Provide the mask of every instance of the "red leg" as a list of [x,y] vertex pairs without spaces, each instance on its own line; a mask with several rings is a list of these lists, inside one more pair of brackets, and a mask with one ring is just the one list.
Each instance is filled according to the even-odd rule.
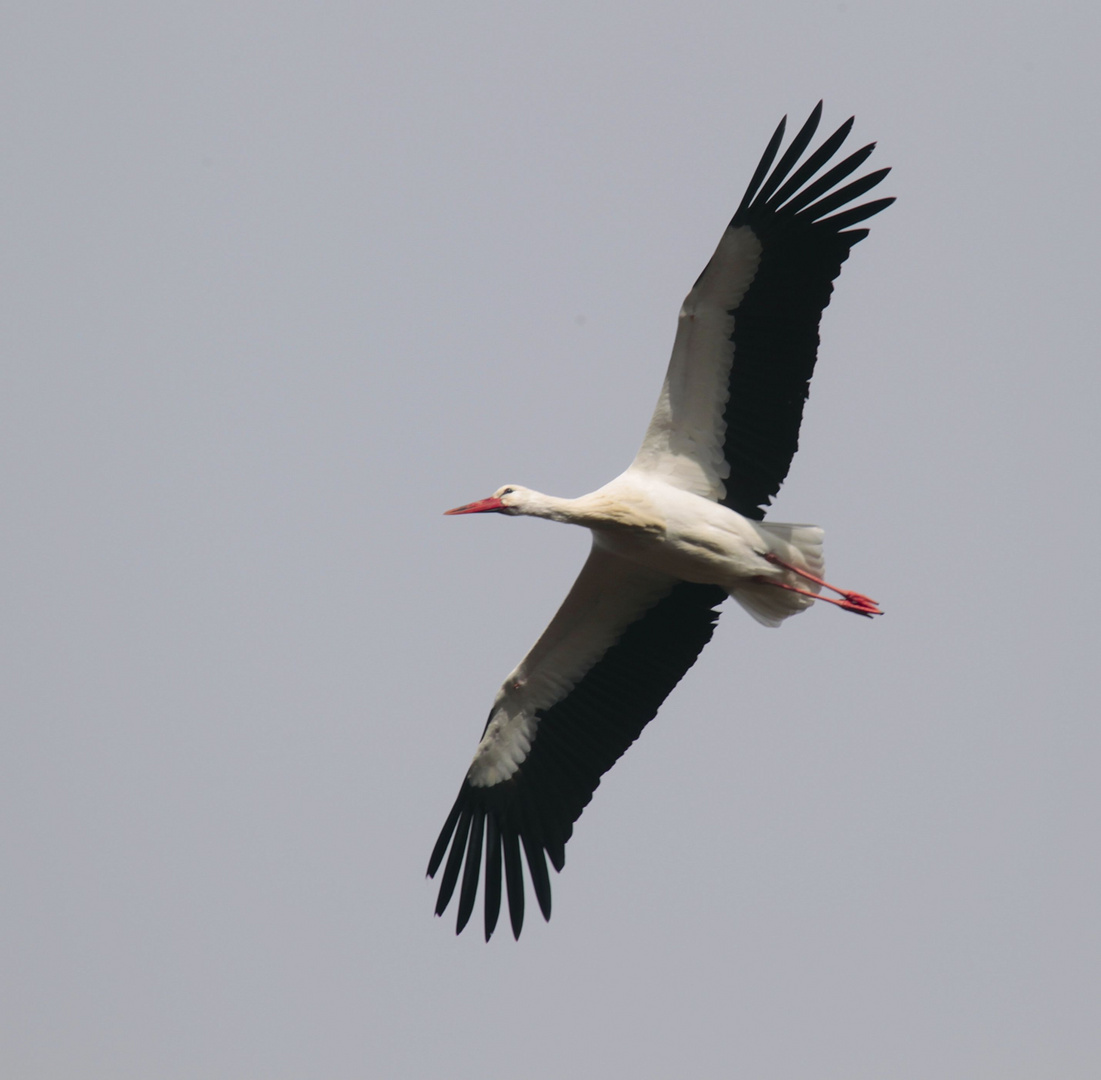
[[859,593],[849,590],[840,589],[804,570],[787,563],[772,553],[767,553],[763,556],[767,561],[784,568],[796,575],[837,593],[848,603],[837,601],[824,597],[817,597],[858,613],[871,615],[882,614],[876,601]]

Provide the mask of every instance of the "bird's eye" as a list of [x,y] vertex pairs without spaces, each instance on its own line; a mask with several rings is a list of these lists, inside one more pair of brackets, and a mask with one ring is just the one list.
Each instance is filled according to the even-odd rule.
[[507,495],[513,493],[515,489],[511,487],[507,487],[501,491],[501,496]]

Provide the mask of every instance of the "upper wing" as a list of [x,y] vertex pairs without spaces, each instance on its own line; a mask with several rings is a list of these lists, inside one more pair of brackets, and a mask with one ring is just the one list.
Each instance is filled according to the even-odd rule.
[[434,877],[450,847],[435,912],[444,912],[463,869],[456,932],[462,931],[472,912],[485,848],[485,934],[488,941],[500,912],[503,861],[513,933],[518,937],[523,923],[524,891],[520,846],[524,849],[534,890],[545,919],[550,917],[551,900],[546,855],[557,871],[564,866],[564,846],[602,776],[638,736],[711,637],[725,591],[718,587],[690,584],[638,567],[595,546],[566,600],[538,642],[501,687],[466,779],[432,853],[427,874]]
[[798,433],[816,357],[820,318],[849,249],[869,232],[849,227],[883,210],[894,198],[875,200],[835,213],[879,183],[890,169],[877,170],[841,187],[837,186],[866,160],[876,145],[871,143],[818,176],[845,140],[854,122],[851,118],[797,167],[818,126],[821,101],[770,173],[785,130],[786,118],[780,123],[718,248],[684,302],[664,387],[640,451],[631,467],[659,475],[670,483],[721,502],[745,516],[759,520],[785,478],[798,444]]

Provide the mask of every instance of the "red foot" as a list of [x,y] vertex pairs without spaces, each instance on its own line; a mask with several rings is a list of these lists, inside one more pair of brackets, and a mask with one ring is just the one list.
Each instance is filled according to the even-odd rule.
[[841,592],[848,604],[847,610],[861,611],[861,613],[882,614],[878,606],[877,602],[861,594],[853,592]]
[[[836,604],[844,609],[870,618],[874,616],[883,614],[882,610],[873,602],[861,603],[856,603],[849,600],[836,600],[826,597],[819,597],[819,598]],[[861,600],[867,600],[862,597]]]
[[785,562],[770,552],[763,556],[767,561],[780,566],[803,578],[839,594],[843,599],[836,599],[783,583],[761,579],[767,583],[823,601],[834,604],[848,611],[868,617],[882,614],[877,602],[868,597],[853,591],[840,589],[806,571]]

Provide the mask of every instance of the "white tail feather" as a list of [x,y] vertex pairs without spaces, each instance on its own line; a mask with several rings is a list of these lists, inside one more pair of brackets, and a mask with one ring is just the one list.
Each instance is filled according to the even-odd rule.
[[[823,530],[817,526],[761,522],[755,524],[763,539],[767,541],[769,551],[785,562],[805,570],[818,578],[824,577]],[[755,619],[767,627],[778,627],[785,618],[804,610],[814,603],[813,598],[761,582],[754,582],[739,586],[729,594]],[[788,573],[785,582],[815,593],[820,591],[819,585]]]

